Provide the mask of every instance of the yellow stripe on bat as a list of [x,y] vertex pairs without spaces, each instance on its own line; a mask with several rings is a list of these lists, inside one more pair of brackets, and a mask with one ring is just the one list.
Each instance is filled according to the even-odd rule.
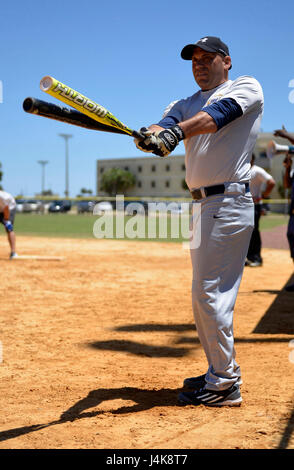
[[101,123],[109,125],[115,128],[118,128],[123,130],[131,136],[133,131],[120,121],[105,108],[98,104],[54,78],[50,76],[44,76],[40,82],[40,89],[45,92],[76,109],[84,114]]

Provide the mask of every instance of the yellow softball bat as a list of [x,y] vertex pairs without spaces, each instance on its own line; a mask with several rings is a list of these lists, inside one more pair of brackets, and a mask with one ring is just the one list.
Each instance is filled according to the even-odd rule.
[[86,115],[99,122],[115,128],[123,130],[125,133],[135,137],[141,137],[139,133],[131,129],[124,124],[105,108],[99,104],[90,99],[54,78],[50,76],[46,76],[41,79],[40,84],[40,89],[61,101],[71,106]]

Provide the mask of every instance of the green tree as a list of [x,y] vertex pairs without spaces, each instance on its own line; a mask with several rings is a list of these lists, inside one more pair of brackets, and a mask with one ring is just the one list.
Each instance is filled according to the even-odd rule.
[[48,189],[50,190],[45,190],[40,194],[43,196],[52,196],[53,194],[52,190]]
[[106,192],[109,196],[114,196],[117,194],[122,194],[128,189],[134,186],[136,182],[135,176],[131,172],[118,168],[110,168],[104,172],[101,179],[101,183],[100,187],[102,191]]
[[81,188],[81,191],[80,189],[81,194],[86,195],[86,194],[90,195],[92,194],[92,190],[90,189],[85,188]]

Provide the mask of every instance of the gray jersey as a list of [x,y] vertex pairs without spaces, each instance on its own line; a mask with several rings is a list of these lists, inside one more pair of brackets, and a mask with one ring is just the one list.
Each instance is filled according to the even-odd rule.
[[242,107],[243,115],[223,127],[213,134],[200,134],[184,140],[186,151],[186,181],[190,190],[197,188],[228,182],[246,182],[250,180],[250,160],[256,141],[261,121],[263,110],[263,94],[261,86],[255,78],[248,76],[242,76],[233,81],[229,80],[210,91],[199,91],[190,97],[178,101],[167,109],[164,116],[172,116],[179,122],[187,120],[207,106],[224,98],[232,98]]

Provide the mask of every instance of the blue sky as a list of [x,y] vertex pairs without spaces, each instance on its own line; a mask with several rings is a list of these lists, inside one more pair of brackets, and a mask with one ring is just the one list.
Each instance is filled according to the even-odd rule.
[[[109,158],[145,156],[138,151],[131,137],[86,130],[25,113],[22,109],[23,100],[28,96],[58,103],[39,89],[39,82],[44,75],[51,75],[104,106],[131,128],[136,129],[159,120],[166,105],[174,100],[189,96],[197,90],[192,74],[190,61],[184,61],[179,57],[182,47],[206,35],[218,36],[229,45],[233,66],[229,78],[234,79],[241,75],[251,75],[259,80],[264,90],[265,106],[262,130],[268,132],[285,125],[288,130],[294,131],[294,104],[289,99],[290,92],[294,90],[289,84],[294,78],[293,55],[294,36],[293,29],[294,1],[217,1],[201,2],[189,0],[178,2],[167,0],[150,0],[146,2],[114,0],[110,2],[95,0],[51,2],[47,4],[34,0],[12,2],[1,5],[0,57],[1,61],[0,78],[3,88],[3,96],[0,105],[1,132],[0,145],[0,160],[4,174],[2,184],[5,190],[15,195],[22,193],[32,195],[41,190],[41,168],[37,160],[48,160],[45,187],[63,196],[65,187],[65,143],[58,133],[69,133],[74,136],[69,142],[70,170],[69,184],[70,196],[75,197],[83,186],[95,190],[96,158]],[[174,153],[183,153],[183,144]]]

